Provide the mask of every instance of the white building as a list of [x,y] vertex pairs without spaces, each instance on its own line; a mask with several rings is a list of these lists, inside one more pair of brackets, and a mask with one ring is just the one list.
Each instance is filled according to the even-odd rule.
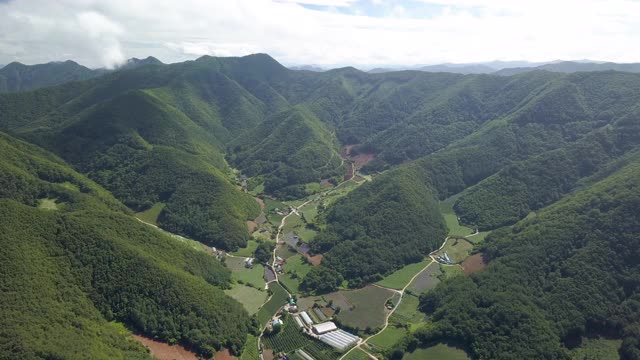
[[337,330],[338,329],[334,322],[329,321],[320,324],[314,325],[312,329],[317,335],[321,335],[331,331]]
[[303,320],[306,324],[308,326],[312,326],[313,324],[313,322],[309,316],[306,312],[307,311],[304,311],[300,313],[300,315]]

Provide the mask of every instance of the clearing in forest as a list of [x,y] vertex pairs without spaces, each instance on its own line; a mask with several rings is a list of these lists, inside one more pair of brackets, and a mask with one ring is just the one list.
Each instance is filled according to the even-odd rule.
[[268,295],[266,291],[258,289],[244,285],[239,284],[235,284],[231,289],[225,290],[225,293],[233,298],[242,304],[250,315],[252,315],[258,312],[259,308],[263,305],[266,300]]
[[463,261],[461,265],[465,274],[468,275],[472,273],[477,272],[482,270],[487,266],[487,262],[486,262],[483,253],[477,253],[471,256],[470,256]]
[[405,354],[402,360],[422,360],[427,359],[450,360],[468,360],[469,358],[465,351],[456,347],[451,346],[444,344],[440,343],[433,346],[426,348],[420,348],[410,353]]
[[153,205],[153,206],[146,210],[138,213],[137,212],[135,216],[139,219],[150,224],[157,225],[157,220],[165,205],[165,204],[160,202]]
[[443,248],[433,254],[434,257],[439,256],[444,256],[445,252],[450,257],[453,262],[457,264],[460,263],[469,256],[474,246],[472,243],[465,238],[459,237],[451,237],[447,239],[447,240]]

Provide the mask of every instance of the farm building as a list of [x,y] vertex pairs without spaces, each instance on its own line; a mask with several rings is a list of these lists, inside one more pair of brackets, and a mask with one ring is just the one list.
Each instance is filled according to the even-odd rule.
[[294,316],[294,318],[296,322],[300,328],[304,327],[304,325],[302,321],[299,316]]
[[313,326],[313,330],[315,333],[319,335],[324,334],[331,331],[337,330],[337,327],[333,322],[330,321],[319,324]]
[[333,331],[320,335],[319,339],[323,342],[341,351],[343,351],[348,348],[356,344],[360,339],[360,338],[343,330],[340,329]]
[[313,358],[301,349],[297,350],[296,353],[304,359],[307,360],[314,360],[314,358]]
[[309,316],[305,311],[304,311],[300,313],[300,315],[304,322],[309,326],[313,325],[313,322]]

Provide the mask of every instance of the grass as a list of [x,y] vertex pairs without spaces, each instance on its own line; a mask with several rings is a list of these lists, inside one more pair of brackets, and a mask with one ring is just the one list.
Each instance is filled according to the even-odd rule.
[[316,202],[313,203],[308,205],[304,207],[304,209],[302,212],[305,218],[308,223],[314,223],[316,217],[318,213],[317,204]]
[[231,290],[225,290],[225,293],[233,298],[242,304],[250,315],[252,315],[258,312],[259,308],[263,305],[267,298],[267,293],[251,287],[243,285],[235,284]]
[[314,230],[310,229],[305,226],[296,230],[296,232],[299,236],[301,241],[307,243],[311,242],[316,235],[318,233]]
[[283,228],[283,233],[298,231],[300,228],[304,228],[305,224],[303,220],[298,216],[294,214],[293,214],[287,218],[285,225]]
[[389,320],[391,324],[407,325],[411,326],[411,324],[421,324],[425,318],[425,314],[421,313],[418,309],[419,304],[419,300],[417,296],[405,293],[401,302],[397,307],[395,311],[391,316]]
[[345,356],[343,360],[368,360],[369,356],[363,351],[361,349],[357,348],[352,351],[346,356]]
[[469,358],[465,351],[445,344],[437,344],[427,348],[416,349],[414,352],[405,354],[402,360],[420,360],[427,359],[450,360],[468,360]]
[[477,234],[473,236],[467,237],[468,240],[475,244],[477,244],[481,242],[485,239],[487,235],[489,235],[491,231],[483,231],[485,232],[480,232]]
[[258,243],[254,240],[249,240],[247,244],[247,247],[243,248],[241,248],[237,251],[232,253],[231,254],[235,256],[248,257],[252,257],[254,252],[258,246]]
[[407,333],[405,329],[400,327],[389,326],[381,333],[375,336],[368,341],[368,344],[374,345],[376,347],[382,349],[389,349],[395,345],[399,341],[404,337]]
[[461,194],[457,194],[446,199],[439,204],[441,212],[445,220],[446,224],[449,229],[448,236],[455,235],[459,235],[463,236],[472,234],[475,230],[459,223],[458,218],[453,209],[453,205],[460,195]]
[[155,204],[150,208],[142,212],[136,213],[136,217],[145,222],[157,225],[157,221],[158,217],[164,208],[165,204],[160,202]]
[[292,249],[288,245],[284,244],[278,244],[276,248],[276,255],[279,256],[284,259],[288,259],[296,255],[297,253],[298,252]]
[[280,308],[285,305],[288,300],[288,296],[286,292],[282,286],[277,283],[273,282],[269,284],[269,288],[272,290],[273,294],[269,301],[263,305],[258,312],[258,319],[262,325],[265,325]]
[[256,337],[248,333],[247,339],[243,348],[243,352],[239,358],[241,360],[258,360],[260,359],[258,351],[257,337]]
[[[279,276],[280,281],[285,285],[290,292],[296,293],[300,292],[299,285],[303,277],[311,270],[312,266],[309,264],[303,261],[303,256],[298,254],[288,258],[284,266],[285,274]],[[293,277],[292,274],[297,274]]]
[[51,210],[58,210],[58,207],[56,203],[56,199],[43,198],[45,199],[40,199],[39,202],[38,208],[42,209]]
[[432,261],[429,257],[420,262],[408,265],[398,270],[387,276],[376,284],[386,287],[400,290],[408,283],[411,278],[426,266]]
[[256,264],[250,269],[244,266],[245,263],[243,258],[236,258],[228,257],[224,260],[226,265],[232,272],[232,278],[237,281],[240,282],[240,281],[246,284],[251,284],[255,287],[260,288],[264,288],[265,283],[264,278],[264,267],[260,264]]
[[340,312],[337,317],[345,325],[363,330],[368,327],[374,329],[383,325],[387,311],[385,307],[385,302],[393,295],[392,291],[369,285],[371,286],[356,290],[342,292],[344,296],[351,305],[351,309],[342,307]]
[[459,276],[464,274],[462,269],[458,266],[445,266],[441,265],[440,268],[442,272],[442,275],[440,276],[440,280],[444,280],[455,276]]
[[584,340],[581,346],[571,351],[571,358],[575,360],[591,359],[608,360],[616,360],[620,358],[618,352],[621,345],[621,340],[614,340],[599,338],[594,339],[588,339]]
[[447,253],[454,263],[460,263],[468,257],[474,246],[471,242],[462,238],[449,238],[442,249],[435,254],[438,255],[442,255],[445,253]]

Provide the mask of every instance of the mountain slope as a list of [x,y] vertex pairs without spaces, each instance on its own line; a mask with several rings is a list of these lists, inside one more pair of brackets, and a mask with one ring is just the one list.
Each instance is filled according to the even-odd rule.
[[640,228],[637,215],[640,204],[637,191],[640,177],[640,158],[636,155],[629,164],[588,188],[571,195],[533,217],[503,231],[495,232],[487,240],[484,250],[491,263],[488,269],[469,278],[463,277],[456,278],[421,298],[423,309],[428,312],[432,323],[416,334],[418,340],[426,342],[443,338],[460,340],[469,347],[474,357],[499,359],[516,357],[557,358],[569,358],[565,346],[576,346],[585,334],[619,336],[624,339],[620,352],[623,359],[637,359],[640,354],[638,326],[640,319],[637,309],[640,304],[639,272],[637,259],[639,246],[636,234]]
[[101,72],[92,70],[69,60],[64,62],[52,62],[44,64],[32,65],[26,65],[15,62],[9,64],[0,69],[0,93],[11,92],[26,91],[44,87],[57,85],[72,81],[77,81],[89,79],[99,76]]
[[124,206],[97,185],[71,169],[58,158],[42,150],[0,133],[0,144],[3,154],[0,164],[0,219],[2,250],[2,313],[2,354],[14,354],[13,358],[30,357],[81,358],[88,356],[99,358],[147,358],[146,352],[129,340],[110,320],[122,322],[130,329],[161,340],[179,342],[203,354],[209,354],[223,346],[239,352],[251,327],[248,315],[241,305],[224,294],[222,289],[229,286],[230,273],[221,263],[133,219]]

